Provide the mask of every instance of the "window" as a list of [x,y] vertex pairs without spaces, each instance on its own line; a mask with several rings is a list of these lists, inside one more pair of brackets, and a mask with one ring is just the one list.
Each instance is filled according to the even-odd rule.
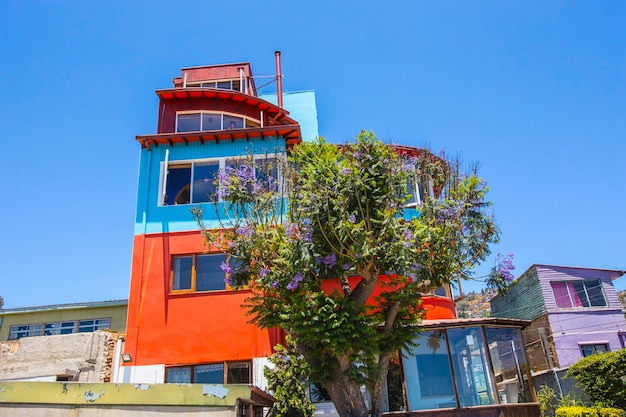
[[[221,158],[219,159],[190,161],[182,162],[172,162],[168,163],[162,186],[164,190],[161,201],[161,205],[193,204],[218,201],[218,187],[216,180],[218,172],[227,168],[235,168],[239,165],[246,162],[246,158]],[[254,175],[263,186],[278,191],[279,179],[282,174],[278,157],[273,156],[254,158]]]
[[45,326],[44,335],[50,335],[69,334],[74,333],[76,328],[76,321],[71,321],[67,322],[46,323]]
[[605,353],[610,351],[608,344],[602,343],[600,344],[588,344],[580,345],[582,356],[585,357],[593,355],[599,353]]
[[225,272],[221,269],[221,265],[226,259],[226,254],[193,254],[195,255],[175,256],[172,259],[172,291],[198,292],[220,290],[226,289],[225,279],[226,277]]
[[177,114],[176,132],[190,132],[209,131],[235,129],[258,127],[260,126],[259,121],[240,116],[209,112],[198,112],[194,113],[181,113]]
[[103,319],[83,320],[79,321],[79,332],[83,333],[86,332],[96,332],[94,331],[110,328],[110,318]]
[[220,89],[240,91],[241,83],[239,79],[232,79],[234,80],[211,81],[202,82],[198,83],[187,83],[186,86],[189,87],[215,88]]
[[251,364],[248,362],[223,362],[225,363],[205,364],[192,366],[176,367],[171,367],[167,369],[166,382],[171,383],[192,383],[231,384],[249,384],[251,380]]
[[29,325],[23,325],[11,326],[10,329],[9,340],[15,340],[24,337],[42,336],[43,324],[31,324]]
[[407,185],[406,189],[409,196],[406,202],[406,206],[413,206],[422,204],[427,197],[434,197],[433,185],[432,181],[431,181],[426,178],[414,178],[407,181]]
[[550,282],[555,299],[556,305],[559,308],[601,307],[606,307],[607,303],[603,293],[601,281],[597,279],[591,280],[563,281]]
[[98,319],[91,319],[75,321],[69,321],[53,322],[34,324],[16,325],[10,327],[9,340],[15,340],[23,337],[44,336],[70,334],[80,332],[92,332],[110,327],[111,318],[100,318]]

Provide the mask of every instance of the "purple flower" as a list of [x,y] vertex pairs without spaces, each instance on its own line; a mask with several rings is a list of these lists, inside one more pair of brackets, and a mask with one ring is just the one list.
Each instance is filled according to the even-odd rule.
[[233,270],[229,264],[230,263],[224,262],[222,262],[220,266],[221,270],[225,272],[227,275],[231,275],[233,272]]
[[506,254],[497,254],[496,259],[496,269],[499,274],[508,282],[512,282],[515,278],[511,271],[515,269],[515,267],[512,262],[514,255],[513,253],[508,253]]
[[331,268],[336,264],[337,257],[335,253],[330,253],[324,257],[322,261],[325,266],[330,269]]
[[286,236],[290,239],[292,239],[292,240],[297,238],[297,231],[298,229],[296,224],[289,222],[287,222],[284,224]]
[[298,272],[293,278],[289,284],[287,285],[287,289],[289,290],[293,290],[297,288],[300,282],[302,282],[304,278],[304,275],[300,272]]
[[355,223],[356,221],[356,216],[354,214],[350,214],[348,217],[348,221],[352,223]]
[[270,284],[270,288],[274,289],[275,288],[277,287],[279,283],[277,282],[279,281],[274,281]]
[[342,269],[345,271],[350,271],[348,270],[352,269],[353,265],[349,263],[345,263],[342,265]]
[[260,278],[261,277],[265,277],[270,271],[270,269],[266,267],[262,267],[259,271]]
[[241,235],[249,239],[252,237],[254,232],[252,228],[248,226],[241,226],[236,229],[236,234]]
[[348,168],[343,168],[341,171],[342,174],[345,175],[349,174],[350,173],[350,169]]

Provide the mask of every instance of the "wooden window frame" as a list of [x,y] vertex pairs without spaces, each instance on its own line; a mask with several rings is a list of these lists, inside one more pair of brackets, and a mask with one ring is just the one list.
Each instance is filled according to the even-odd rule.
[[[198,256],[223,256],[225,262],[227,258],[227,254],[220,252],[215,252],[211,253],[202,253],[180,254],[172,254],[170,258],[170,294],[175,295],[184,294],[207,293],[211,293],[230,290],[230,286],[224,281],[224,289],[196,291],[196,279],[197,275],[196,266],[196,260]],[[185,257],[192,257],[191,284],[191,288],[187,289],[174,289],[174,258],[183,258]]]

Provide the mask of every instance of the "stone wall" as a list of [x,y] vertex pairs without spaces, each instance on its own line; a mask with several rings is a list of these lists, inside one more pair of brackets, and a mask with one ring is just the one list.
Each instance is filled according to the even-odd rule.
[[99,331],[92,333],[81,333],[62,335],[31,337],[0,343],[0,380],[15,380],[48,381],[66,380],[80,382],[101,382],[110,381],[113,363],[113,353],[118,334],[104,331]]

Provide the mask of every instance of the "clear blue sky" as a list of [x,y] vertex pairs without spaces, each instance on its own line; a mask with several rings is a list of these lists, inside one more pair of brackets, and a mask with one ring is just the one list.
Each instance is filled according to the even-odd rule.
[[[362,129],[372,130],[384,140],[460,154],[466,162],[480,161],[503,237],[493,252],[515,252],[516,276],[535,263],[626,269],[626,2],[620,1],[366,1],[266,2],[44,1],[4,1],[0,5],[0,113],[2,141],[0,187],[5,200],[0,209],[3,222],[0,250],[2,265],[0,292],[7,308],[35,305],[127,298],[128,292],[139,151],[134,135],[155,132],[158,104],[154,89],[170,87],[181,67],[240,61],[250,61],[256,75],[274,73],[274,50],[282,50],[285,90],[316,90],[320,133],[333,143],[354,137]],[[624,288],[623,277],[615,283]]]

